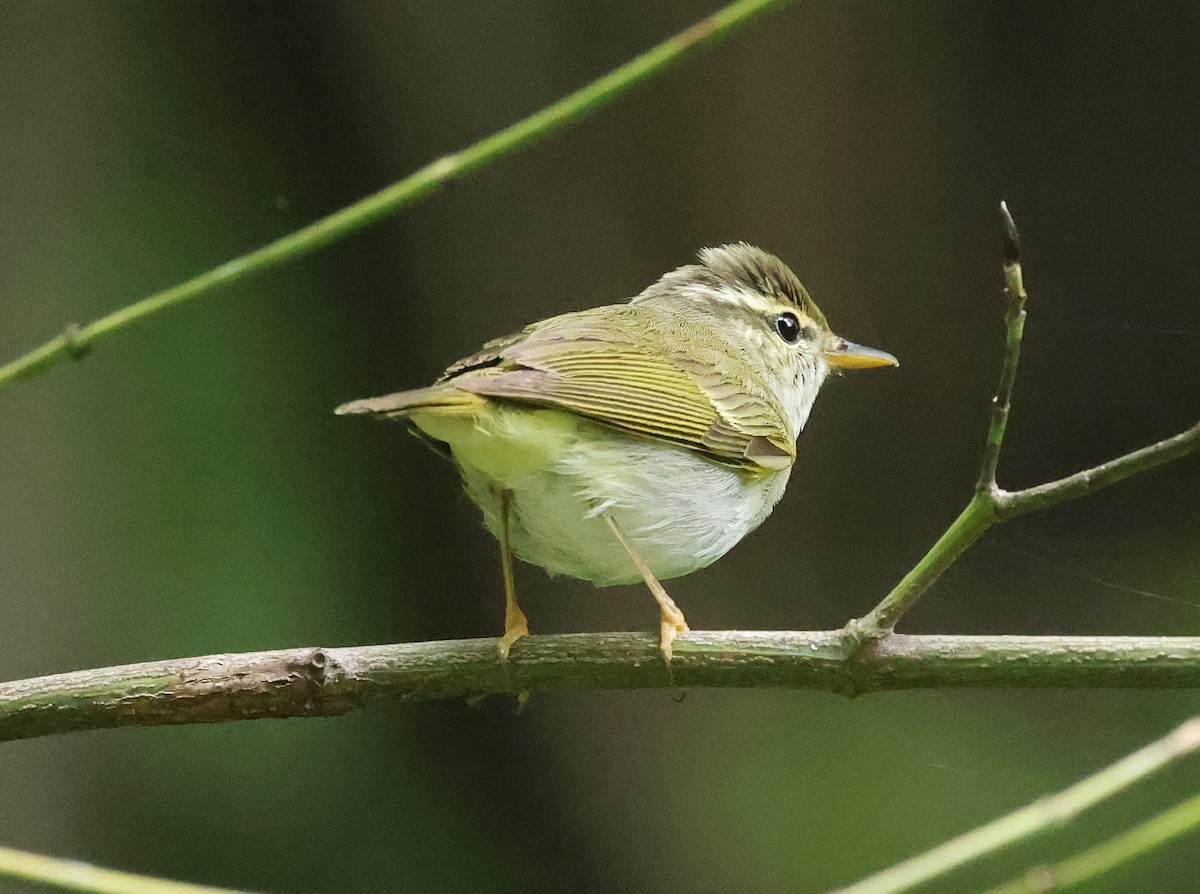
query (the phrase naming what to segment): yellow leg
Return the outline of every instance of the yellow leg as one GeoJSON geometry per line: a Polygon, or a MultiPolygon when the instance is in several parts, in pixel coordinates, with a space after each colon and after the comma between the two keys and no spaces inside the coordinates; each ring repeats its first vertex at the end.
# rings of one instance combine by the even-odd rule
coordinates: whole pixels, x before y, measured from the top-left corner
{"type": "Polygon", "coordinates": [[[610,513],[604,513],[604,518],[610,529],[627,553],[660,607],[661,615],[660,650],[668,663],[671,661],[674,641],[679,634],[689,630],[684,615],[645,562],[628,541],[610,513]]]}
{"type": "Polygon", "coordinates": [[[530,635],[527,620],[517,601],[509,525],[509,520],[513,494],[508,490],[502,490],[499,496],[501,504],[501,556],[506,600],[505,623],[505,631],[498,644],[501,661],[506,661],[511,647],[520,637],[530,635]]]}

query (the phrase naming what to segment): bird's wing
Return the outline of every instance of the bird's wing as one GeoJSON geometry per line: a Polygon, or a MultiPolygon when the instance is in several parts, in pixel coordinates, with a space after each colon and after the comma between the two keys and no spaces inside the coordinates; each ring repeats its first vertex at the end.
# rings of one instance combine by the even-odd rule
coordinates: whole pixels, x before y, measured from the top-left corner
{"type": "Polygon", "coordinates": [[[789,467],[795,457],[795,439],[776,400],[754,378],[730,380],[729,361],[717,347],[691,345],[686,352],[670,349],[679,342],[669,334],[679,327],[679,321],[645,306],[620,306],[562,315],[532,326],[521,333],[491,342],[479,352],[449,367],[439,382],[473,394],[563,409],[615,428],[685,447],[713,460],[752,471],[778,471],[789,467]]]}

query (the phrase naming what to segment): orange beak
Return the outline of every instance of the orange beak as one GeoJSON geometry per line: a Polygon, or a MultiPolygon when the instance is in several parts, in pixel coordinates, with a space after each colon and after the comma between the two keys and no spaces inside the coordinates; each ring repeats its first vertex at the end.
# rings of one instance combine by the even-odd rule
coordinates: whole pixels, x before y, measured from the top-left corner
{"type": "Polygon", "coordinates": [[[897,358],[884,351],[860,345],[837,338],[823,354],[830,367],[838,369],[857,369],[890,366],[900,366],[897,358]]]}

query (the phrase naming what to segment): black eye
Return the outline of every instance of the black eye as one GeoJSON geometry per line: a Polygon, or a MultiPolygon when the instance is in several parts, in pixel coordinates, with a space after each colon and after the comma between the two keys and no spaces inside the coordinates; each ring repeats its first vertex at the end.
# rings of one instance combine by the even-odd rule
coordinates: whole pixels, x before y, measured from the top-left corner
{"type": "Polygon", "coordinates": [[[773,323],[775,329],[779,336],[788,344],[796,344],[800,339],[802,331],[798,318],[790,312],[786,312],[775,317],[773,323]]]}

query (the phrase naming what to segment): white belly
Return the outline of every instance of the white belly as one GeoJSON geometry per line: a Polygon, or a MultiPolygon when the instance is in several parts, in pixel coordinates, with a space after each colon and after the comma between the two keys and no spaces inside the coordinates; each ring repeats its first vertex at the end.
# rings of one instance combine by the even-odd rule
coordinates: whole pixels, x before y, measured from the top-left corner
{"type": "Polygon", "coordinates": [[[677,447],[629,437],[571,416],[571,424],[556,433],[550,445],[544,437],[539,445],[542,463],[510,462],[507,457],[527,454],[531,435],[523,430],[533,414],[519,413],[484,432],[476,426],[469,439],[487,438],[487,451],[462,442],[454,453],[470,496],[482,508],[488,530],[500,537],[499,490],[506,489],[513,493],[510,521],[512,548],[519,557],[554,574],[567,574],[602,586],[640,581],[640,576],[601,516],[608,511],[659,579],[667,579],[687,574],[719,559],[767,517],[784,492],[790,469],[761,477],[747,475],[677,447]]]}

